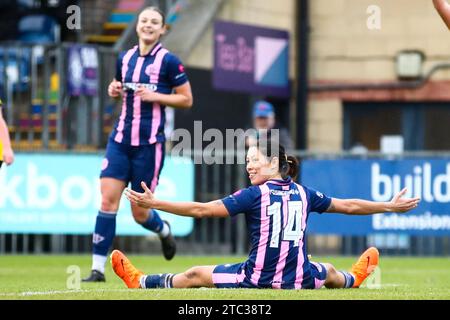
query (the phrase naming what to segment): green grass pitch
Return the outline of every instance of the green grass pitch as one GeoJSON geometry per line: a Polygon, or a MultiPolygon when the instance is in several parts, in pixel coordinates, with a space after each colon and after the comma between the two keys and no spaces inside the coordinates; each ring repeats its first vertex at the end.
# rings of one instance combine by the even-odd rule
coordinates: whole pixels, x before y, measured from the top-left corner
{"type": "MultiPolygon", "coordinates": [[[[380,266],[381,284],[379,288],[340,289],[332,290],[323,288],[319,290],[266,290],[232,289],[177,289],[131,290],[126,288],[122,282],[113,272],[108,262],[106,272],[107,283],[81,283],[80,289],[71,289],[77,269],[81,270],[81,278],[89,273],[91,260],[89,255],[80,256],[76,255],[59,256],[55,255],[27,256],[23,255],[6,255],[0,257],[0,300],[9,299],[55,299],[59,300],[100,299],[118,299],[197,300],[230,300],[234,299],[247,300],[269,300],[280,299],[284,300],[335,299],[446,299],[450,299],[450,258],[424,258],[380,257],[380,266]],[[75,274],[69,267],[74,266],[75,274]]],[[[169,262],[165,261],[161,256],[130,256],[131,261],[139,268],[146,273],[182,272],[192,266],[242,262],[245,257],[187,256],[179,255],[169,262]]],[[[314,261],[333,263],[339,269],[348,269],[356,258],[342,257],[314,257],[314,261]]]]}

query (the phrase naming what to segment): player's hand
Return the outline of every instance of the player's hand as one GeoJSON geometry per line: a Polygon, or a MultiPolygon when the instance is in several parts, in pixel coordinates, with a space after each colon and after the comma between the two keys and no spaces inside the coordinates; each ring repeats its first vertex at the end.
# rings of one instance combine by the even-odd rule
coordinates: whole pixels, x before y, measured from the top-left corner
{"type": "Polygon", "coordinates": [[[108,95],[113,98],[116,98],[120,96],[122,92],[122,83],[114,79],[113,80],[109,85],[108,88],[108,95]]]}
{"type": "Polygon", "coordinates": [[[406,212],[411,210],[417,207],[420,201],[420,198],[402,198],[406,192],[408,188],[405,188],[402,190],[393,197],[389,204],[390,204],[390,208],[392,212],[406,212]]]}
{"type": "Polygon", "coordinates": [[[8,165],[11,165],[14,161],[14,153],[12,149],[10,148],[5,148],[3,152],[3,158],[4,162],[8,165]]]}
{"type": "Polygon", "coordinates": [[[125,189],[124,193],[127,198],[130,202],[135,204],[142,208],[149,209],[153,208],[155,202],[155,198],[152,192],[151,191],[144,182],[141,182],[141,185],[144,190],[144,193],[140,193],[130,189],[129,188],[125,189]]]}
{"type": "Polygon", "coordinates": [[[142,101],[151,102],[157,102],[159,98],[159,93],[154,92],[142,86],[138,86],[137,90],[135,91],[135,95],[140,97],[142,101]]]}

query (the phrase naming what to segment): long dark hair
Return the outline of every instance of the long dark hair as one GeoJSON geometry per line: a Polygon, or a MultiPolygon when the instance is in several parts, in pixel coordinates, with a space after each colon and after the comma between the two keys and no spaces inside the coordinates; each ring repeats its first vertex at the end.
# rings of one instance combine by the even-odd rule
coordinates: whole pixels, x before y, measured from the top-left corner
{"type": "Polygon", "coordinates": [[[256,145],[257,149],[270,160],[275,157],[278,157],[279,161],[279,172],[284,180],[285,179],[290,176],[294,181],[297,177],[299,172],[299,162],[297,158],[291,155],[287,155],[284,147],[278,142],[272,139],[258,139],[256,145]]]}

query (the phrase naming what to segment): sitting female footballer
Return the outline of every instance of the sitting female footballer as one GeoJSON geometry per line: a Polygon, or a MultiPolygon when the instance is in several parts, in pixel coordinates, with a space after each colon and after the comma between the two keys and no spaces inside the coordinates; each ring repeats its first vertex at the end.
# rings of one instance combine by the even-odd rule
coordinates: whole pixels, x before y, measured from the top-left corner
{"type": "Polygon", "coordinates": [[[400,191],[390,202],[375,202],[356,199],[342,199],[330,198],[319,192],[294,182],[298,172],[298,162],[294,157],[286,155],[283,147],[267,141],[264,147],[261,142],[249,148],[246,159],[246,167],[252,186],[241,190],[223,199],[206,203],[190,202],[169,202],[156,199],[147,186],[143,182],[144,194],[128,189],[124,192],[131,203],[144,208],[161,210],[178,215],[199,218],[214,217],[221,218],[245,213],[248,228],[251,238],[251,250],[245,262],[236,264],[197,266],[178,274],[146,275],[133,266],[129,259],[117,249],[111,253],[111,263],[115,272],[129,288],[196,288],[200,287],[239,288],[307,289],[330,288],[345,288],[358,287],[375,268],[378,263],[378,250],[372,247],[366,250],[349,272],[336,270],[332,264],[309,261],[306,249],[306,232],[308,213],[313,212],[338,212],[351,215],[365,215],[386,212],[405,212],[417,207],[419,202],[418,198],[402,198],[407,189],[400,191]],[[276,150],[272,155],[268,150],[276,150]]]}

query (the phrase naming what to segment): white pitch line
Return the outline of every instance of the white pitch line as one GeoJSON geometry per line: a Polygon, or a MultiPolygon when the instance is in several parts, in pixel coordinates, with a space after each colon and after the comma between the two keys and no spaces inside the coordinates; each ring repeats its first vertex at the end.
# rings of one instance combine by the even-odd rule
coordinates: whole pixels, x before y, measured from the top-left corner
{"type": "Polygon", "coordinates": [[[403,284],[387,283],[383,284],[383,283],[378,285],[380,287],[377,287],[377,285],[370,285],[372,286],[370,287],[366,285],[361,286],[360,288],[365,289],[379,289],[391,287],[399,287],[406,286],[403,284]]]}
{"type": "Polygon", "coordinates": [[[95,292],[131,292],[134,290],[126,289],[104,289],[88,290],[84,289],[82,290],[72,290],[40,291],[31,291],[15,293],[0,293],[0,297],[3,296],[26,296],[45,295],[49,295],[68,294],[72,294],[95,292]]]}

